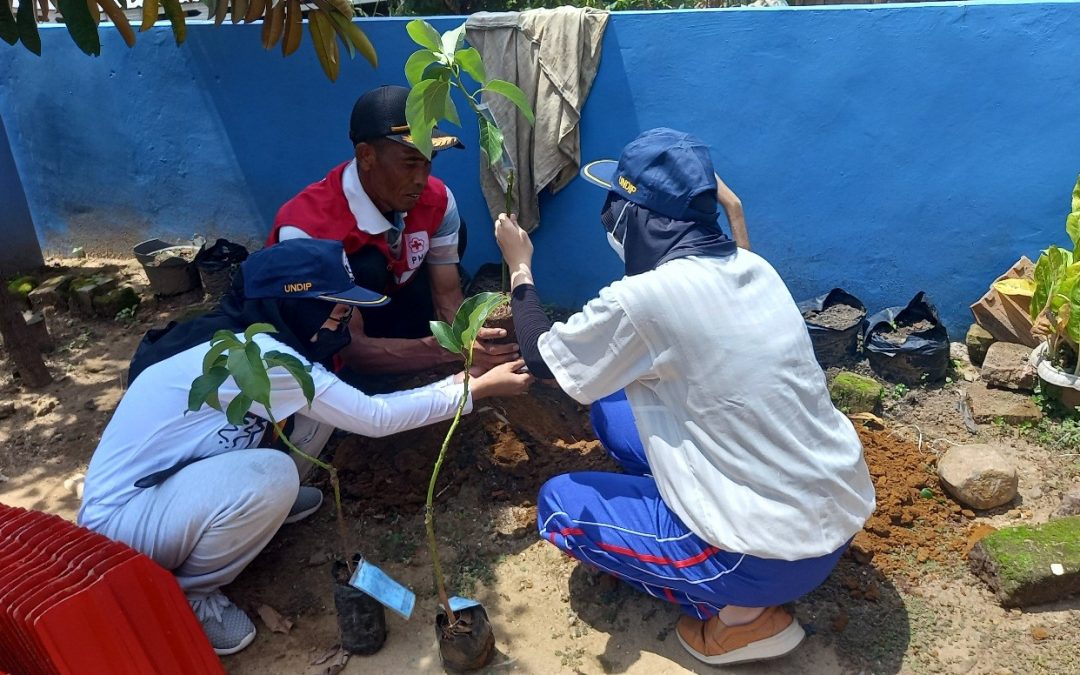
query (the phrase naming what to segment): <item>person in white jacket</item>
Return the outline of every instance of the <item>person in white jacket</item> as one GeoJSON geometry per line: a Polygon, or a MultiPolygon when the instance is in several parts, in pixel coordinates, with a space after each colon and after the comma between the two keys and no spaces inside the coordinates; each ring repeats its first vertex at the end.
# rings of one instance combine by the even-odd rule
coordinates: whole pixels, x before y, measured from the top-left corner
{"type": "Polygon", "coordinates": [[[610,244],[625,264],[625,276],[611,283],[566,322],[551,324],[544,315],[532,275],[532,243],[513,218],[501,215],[494,231],[511,273],[513,318],[522,356],[533,376],[552,379],[577,402],[590,405],[594,431],[625,473],[582,472],[554,477],[543,486],[537,499],[540,536],[572,556],[658,598],[677,604],[685,614],[676,625],[679,642],[697,659],[715,665],[774,658],[796,649],[805,631],[782,606],[811,591],[825,579],[874,508],[874,491],[854,427],[832,404],[801,315],[779,275],[763,258],[734,244],[718,226],[718,184],[707,145],[689,134],[663,128],[646,131],[624,148],[620,160],[587,164],[582,175],[608,191],[600,219],[610,244]]]}
{"type": "MultiPolygon", "coordinates": [[[[310,364],[315,396],[309,407],[299,383],[282,367],[269,368],[270,410],[277,421],[296,415],[310,428],[337,429],[369,436],[383,436],[451,418],[461,398],[460,374],[417,389],[370,397],[340,380],[323,365],[349,343],[348,319],[355,307],[385,304],[386,297],[355,285],[340,242],[298,238],[254,253],[243,263],[231,289],[214,312],[188,322],[148,333],[131,362],[128,387],[90,460],[78,522],[82,525],[132,546],[173,572],[218,654],[233,654],[250,644],[256,634],[253,622],[218,590],[233,580],[262,550],[283,523],[297,521],[316,511],[323,500],[319,489],[300,486],[297,466],[288,454],[269,447],[269,412],[256,402],[239,426],[229,423],[225,414],[207,405],[187,413],[189,388],[199,374],[213,334],[225,329],[241,337],[251,323],[269,323],[278,331],[253,338],[264,354],[276,350],[310,364]]],[[[519,361],[500,365],[473,379],[466,411],[471,411],[473,399],[522,393],[531,381],[519,361]]],[[[241,392],[230,376],[219,387],[219,401],[225,409],[241,392]]],[[[301,449],[318,456],[329,433],[309,433],[301,449]]]]}

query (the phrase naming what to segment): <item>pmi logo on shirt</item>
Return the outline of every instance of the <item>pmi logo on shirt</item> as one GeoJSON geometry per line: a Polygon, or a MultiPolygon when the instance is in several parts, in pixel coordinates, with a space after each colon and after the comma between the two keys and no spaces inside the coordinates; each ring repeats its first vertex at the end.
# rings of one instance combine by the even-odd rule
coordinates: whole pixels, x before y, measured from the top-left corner
{"type": "Polygon", "coordinates": [[[637,191],[637,187],[630,181],[626,178],[621,175],[618,179],[619,185],[629,194],[633,194],[637,191]]]}
{"type": "Polygon", "coordinates": [[[299,282],[295,283],[288,283],[284,284],[284,292],[288,294],[290,293],[305,292],[309,291],[313,286],[313,282],[299,282]]]}

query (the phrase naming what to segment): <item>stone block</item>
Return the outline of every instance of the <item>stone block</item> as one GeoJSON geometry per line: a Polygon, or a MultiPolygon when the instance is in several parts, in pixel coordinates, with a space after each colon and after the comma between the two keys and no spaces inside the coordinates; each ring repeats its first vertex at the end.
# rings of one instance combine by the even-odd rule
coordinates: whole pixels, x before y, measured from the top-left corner
{"type": "Polygon", "coordinates": [[[120,311],[130,308],[138,307],[140,300],[139,296],[132,286],[122,286],[92,297],[92,303],[95,313],[104,318],[111,319],[115,318],[120,311]]]}
{"type": "Polygon", "coordinates": [[[880,402],[883,388],[881,384],[874,379],[843,370],[835,376],[829,386],[829,392],[834,405],[843,412],[848,413],[872,412],[876,410],[880,402]]]}
{"type": "Polygon", "coordinates": [[[1035,370],[1028,362],[1032,352],[1031,348],[1020,344],[1004,342],[994,342],[989,348],[983,361],[981,375],[983,380],[990,386],[1025,392],[1033,391],[1035,379],[1035,370]]]}
{"type": "Polygon", "coordinates": [[[1080,515],[1080,485],[1078,485],[1062,496],[1062,501],[1056,512],[1057,516],[1073,516],[1080,515]]]}
{"type": "Polygon", "coordinates": [[[969,358],[974,365],[982,365],[985,356],[989,348],[995,340],[992,334],[977,323],[971,325],[967,333],[965,341],[968,351],[969,358]]]}
{"type": "Polygon", "coordinates": [[[28,329],[30,337],[42,352],[51,352],[55,347],[54,343],[48,329],[43,312],[34,311],[36,312],[23,312],[23,317],[28,329]]]}
{"type": "Polygon", "coordinates": [[[1080,593],[1080,515],[1050,521],[1038,526],[1020,526],[1001,529],[986,536],[975,545],[969,554],[969,561],[973,572],[988,584],[1004,607],[1024,607],[1062,599],[1073,594],[1080,593]]]}
{"type": "Polygon", "coordinates": [[[49,278],[29,293],[28,297],[32,310],[39,311],[45,307],[65,306],[65,298],[72,279],[71,275],[61,275],[49,278]]]}
{"type": "Polygon", "coordinates": [[[989,388],[984,382],[976,382],[968,385],[965,397],[975,423],[993,423],[999,419],[1008,424],[1019,424],[1025,422],[1036,422],[1042,418],[1043,413],[1034,403],[1029,396],[1005,390],[989,388]]]}
{"type": "Polygon", "coordinates": [[[87,316],[94,315],[93,299],[114,289],[118,283],[115,278],[107,275],[96,274],[91,276],[77,278],[71,282],[70,291],[70,301],[71,309],[87,316]]]}
{"type": "Polygon", "coordinates": [[[993,508],[1010,502],[1017,494],[1018,480],[1016,467],[995,446],[988,444],[972,444],[950,447],[938,461],[938,474],[944,488],[963,505],[982,510],[993,508]]]}

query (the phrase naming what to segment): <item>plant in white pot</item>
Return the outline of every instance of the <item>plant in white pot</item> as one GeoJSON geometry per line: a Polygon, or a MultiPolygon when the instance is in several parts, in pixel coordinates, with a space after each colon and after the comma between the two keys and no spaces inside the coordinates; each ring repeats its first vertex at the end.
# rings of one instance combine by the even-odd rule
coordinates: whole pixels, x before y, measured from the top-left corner
{"type": "Polygon", "coordinates": [[[1044,339],[1033,351],[1031,361],[1042,381],[1056,390],[1063,405],[1070,408],[1080,405],[1080,361],[1078,357],[1080,341],[1080,176],[1072,192],[1071,208],[1066,220],[1066,231],[1073,245],[1072,250],[1051,246],[1041,253],[1034,268],[1033,279],[1009,279],[994,285],[1001,291],[1013,295],[1025,295],[1030,297],[1029,312],[1033,322],[1032,333],[1044,339]]]}

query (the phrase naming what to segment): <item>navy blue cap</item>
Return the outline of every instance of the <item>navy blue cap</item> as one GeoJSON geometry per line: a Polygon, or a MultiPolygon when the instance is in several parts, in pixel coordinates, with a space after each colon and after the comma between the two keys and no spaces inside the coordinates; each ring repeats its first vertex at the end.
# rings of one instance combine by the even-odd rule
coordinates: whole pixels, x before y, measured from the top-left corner
{"type": "Polygon", "coordinates": [[[619,160],[599,160],[586,164],[580,172],[583,178],[655,213],[680,221],[714,222],[718,214],[716,197],[717,183],[708,146],[701,140],[689,134],[662,127],[645,131],[625,147],[619,160]],[[706,193],[713,196],[702,198],[706,193]]]}
{"type": "Polygon", "coordinates": [[[315,298],[332,302],[364,307],[373,307],[388,304],[388,296],[355,285],[354,278],[341,242],[337,241],[305,238],[286,240],[251,254],[241,266],[244,284],[244,293],[247,298],[315,298]]]}

